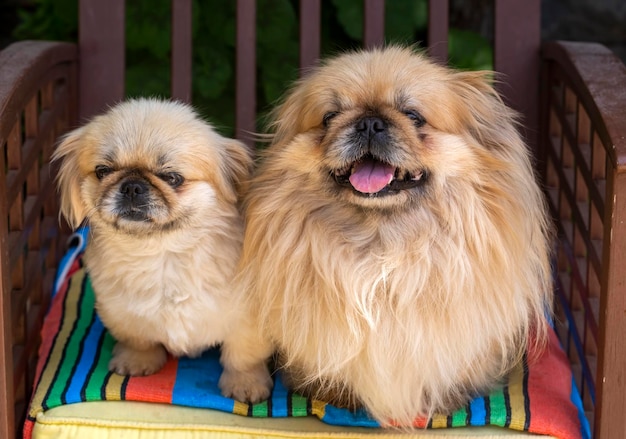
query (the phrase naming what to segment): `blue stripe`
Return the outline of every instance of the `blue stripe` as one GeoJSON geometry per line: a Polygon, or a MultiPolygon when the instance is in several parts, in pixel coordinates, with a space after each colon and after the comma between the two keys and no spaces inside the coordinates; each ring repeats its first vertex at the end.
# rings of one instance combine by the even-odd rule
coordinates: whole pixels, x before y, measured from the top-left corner
{"type": "Polygon", "coordinates": [[[219,349],[212,349],[207,351],[199,358],[191,359],[184,357],[179,358],[176,379],[172,393],[172,404],[220,410],[233,413],[234,405],[234,399],[222,397],[218,385],[218,381],[222,371],[222,368],[219,362],[219,349]]]}
{"type": "Polygon", "coordinates": [[[87,335],[84,340],[84,344],[83,351],[75,371],[72,376],[72,380],[67,390],[66,397],[67,404],[84,401],[81,395],[81,390],[85,385],[89,377],[89,373],[98,352],[98,348],[100,347],[99,340],[104,330],[104,328],[99,318],[96,318],[88,331],[87,335]]]}
{"type": "Polygon", "coordinates": [[[321,420],[332,425],[337,425],[342,426],[346,425],[364,427],[379,427],[380,425],[374,420],[368,416],[364,409],[358,409],[355,413],[348,410],[335,407],[328,404],[325,407],[324,415],[321,420]]]}
{"type": "Polygon", "coordinates": [[[66,277],[68,271],[75,260],[85,249],[89,232],[89,227],[81,227],[68,238],[68,244],[71,245],[64,254],[57,269],[54,287],[53,285],[52,298],[56,295],[66,277]]]}
{"type": "Polygon", "coordinates": [[[576,383],[574,377],[572,377],[572,382],[570,399],[574,406],[576,407],[578,416],[581,426],[581,435],[582,439],[591,439],[591,432],[589,423],[585,413],[582,400],[576,383]]]}
{"type": "Polygon", "coordinates": [[[275,380],[272,396],[272,417],[285,417],[289,416],[288,401],[290,396],[288,391],[283,384],[281,379],[275,379],[275,380]]]}
{"type": "Polygon", "coordinates": [[[485,405],[485,401],[483,397],[479,397],[473,399],[470,404],[470,410],[471,416],[469,420],[469,425],[474,426],[484,426],[487,422],[487,415],[485,405]]]}

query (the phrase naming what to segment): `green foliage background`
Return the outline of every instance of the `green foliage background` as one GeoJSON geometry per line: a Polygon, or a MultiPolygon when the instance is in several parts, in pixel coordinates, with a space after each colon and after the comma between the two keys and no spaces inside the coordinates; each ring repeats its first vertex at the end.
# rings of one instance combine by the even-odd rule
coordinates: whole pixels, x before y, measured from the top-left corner
{"type": "MultiPolygon", "coordinates": [[[[232,0],[193,0],[193,105],[226,135],[232,135],[234,123],[235,15],[236,2],[232,0]]],[[[169,96],[170,12],[170,0],[128,0],[126,12],[127,61],[126,88],[128,96],[169,96]]],[[[298,75],[298,0],[257,0],[257,104],[261,120],[264,114],[298,75]]],[[[14,36],[18,39],[77,40],[78,0],[34,0],[34,7],[20,12],[20,25],[15,29],[14,36]]],[[[363,0],[322,0],[322,57],[348,49],[361,47],[363,31],[363,0]]],[[[427,0],[392,0],[386,2],[385,19],[386,41],[409,44],[426,41],[427,13],[427,0]]],[[[492,69],[492,53],[488,41],[479,34],[452,28],[449,37],[449,55],[451,64],[462,69],[492,69]]]]}

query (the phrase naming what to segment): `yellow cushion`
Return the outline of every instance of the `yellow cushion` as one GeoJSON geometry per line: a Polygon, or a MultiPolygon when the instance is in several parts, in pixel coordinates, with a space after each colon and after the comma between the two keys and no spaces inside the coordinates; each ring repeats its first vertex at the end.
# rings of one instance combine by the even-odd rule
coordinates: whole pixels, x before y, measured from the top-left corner
{"type": "Polygon", "coordinates": [[[160,404],[125,401],[107,401],[105,402],[88,402],[70,405],[63,405],[38,414],[33,433],[34,439],[73,439],[78,438],[101,439],[195,439],[216,438],[221,439],[278,438],[307,438],[334,439],[343,438],[374,437],[378,439],[397,438],[405,439],[410,437],[431,439],[444,438],[479,438],[484,439],[505,437],[509,439],[522,438],[527,439],[535,435],[492,426],[433,430],[417,430],[409,433],[400,431],[354,427],[340,427],[328,425],[311,416],[299,418],[250,418],[218,411],[160,404]]]}

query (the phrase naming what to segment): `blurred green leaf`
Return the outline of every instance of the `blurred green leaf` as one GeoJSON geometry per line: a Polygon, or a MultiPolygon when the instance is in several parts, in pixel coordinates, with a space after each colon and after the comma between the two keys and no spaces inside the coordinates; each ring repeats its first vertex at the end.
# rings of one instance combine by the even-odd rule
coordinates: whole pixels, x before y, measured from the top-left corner
{"type": "Polygon", "coordinates": [[[296,78],[298,73],[298,31],[296,14],[289,0],[259,0],[257,7],[257,50],[258,78],[262,93],[261,107],[278,99],[285,90],[286,85],[296,78]]]}
{"type": "Polygon", "coordinates": [[[14,30],[12,35],[17,39],[38,39],[68,41],[75,41],[77,37],[78,17],[78,2],[75,0],[34,0],[34,8],[31,13],[24,10],[18,10],[18,15],[20,22],[14,30]]]}
{"type": "Polygon", "coordinates": [[[169,71],[162,66],[159,62],[152,60],[143,60],[143,63],[134,63],[128,66],[126,70],[126,93],[127,97],[159,97],[164,98],[170,95],[169,78],[169,71]]]}
{"type": "Polygon", "coordinates": [[[199,96],[205,99],[214,99],[219,97],[224,91],[233,75],[233,69],[231,60],[227,58],[225,52],[210,48],[205,48],[194,57],[193,75],[194,87],[197,91],[199,96]]]}
{"type": "Polygon", "coordinates": [[[394,42],[408,44],[414,43],[417,33],[426,29],[428,18],[428,6],[426,0],[397,0],[386,2],[385,19],[385,34],[387,43],[394,42]]]}
{"type": "Polygon", "coordinates": [[[139,1],[127,2],[126,15],[126,93],[128,97],[149,96],[157,96],[164,97],[169,95],[170,85],[170,76],[169,57],[171,46],[169,35],[171,28],[169,17],[170,11],[170,3],[166,0],[159,0],[151,2],[139,1]]]}
{"type": "Polygon", "coordinates": [[[465,70],[489,70],[493,69],[493,53],[489,40],[474,32],[451,28],[449,32],[449,41],[448,45],[449,53],[449,63],[454,67],[465,70]]]}
{"type": "Polygon", "coordinates": [[[337,13],[337,18],[340,24],[341,24],[348,35],[355,40],[362,41],[363,37],[363,23],[364,19],[363,4],[363,0],[331,0],[336,9],[337,13]]]}
{"type": "Polygon", "coordinates": [[[193,1],[193,33],[194,49],[199,48],[200,51],[203,47],[218,47],[223,46],[234,48],[235,44],[236,12],[236,2],[231,0],[214,0],[210,1],[193,1]]]}
{"type": "MultiPolygon", "coordinates": [[[[235,96],[235,52],[236,2],[232,0],[193,0],[192,32],[193,44],[193,68],[192,97],[194,106],[226,135],[232,135],[234,122],[235,96]]],[[[127,96],[169,96],[170,84],[170,20],[171,2],[167,0],[135,0],[127,2],[126,19],[127,63],[126,86],[127,96]]],[[[257,0],[257,107],[260,120],[298,75],[298,0],[257,0]]],[[[78,1],[74,0],[33,0],[33,7],[19,12],[20,23],[13,33],[17,39],[77,40],[78,1]]],[[[333,55],[344,50],[360,47],[363,35],[363,0],[322,0],[321,56],[333,55]]],[[[425,40],[428,13],[427,0],[391,0],[386,3],[385,18],[386,42],[411,44],[425,40]]],[[[492,49],[486,40],[475,33],[450,29],[449,49],[452,65],[465,69],[492,69],[492,49]]]]}
{"type": "Polygon", "coordinates": [[[139,1],[127,2],[126,17],[126,46],[128,51],[144,50],[152,55],[156,58],[166,58],[169,53],[171,44],[170,37],[171,28],[170,11],[170,5],[169,1],[163,0],[149,2],[139,1]]]}

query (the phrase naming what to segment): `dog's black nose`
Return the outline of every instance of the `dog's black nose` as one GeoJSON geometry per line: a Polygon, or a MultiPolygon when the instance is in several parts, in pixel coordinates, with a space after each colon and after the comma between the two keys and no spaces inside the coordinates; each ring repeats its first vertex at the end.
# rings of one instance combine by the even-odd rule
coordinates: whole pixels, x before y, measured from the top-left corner
{"type": "Polygon", "coordinates": [[[371,138],[378,134],[383,132],[387,130],[387,123],[378,117],[373,117],[365,117],[361,119],[357,122],[355,127],[356,131],[365,136],[371,138]]]}
{"type": "Polygon", "coordinates": [[[355,130],[355,145],[362,151],[368,151],[379,159],[384,159],[388,153],[389,135],[390,135],[388,122],[381,118],[376,116],[366,116],[356,121],[354,126],[355,130]]]}
{"type": "Polygon", "coordinates": [[[124,182],[120,187],[120,191],[124,196],[130,200],[134,200],[143,198],[148,191],[148,187],[146,183],[142,181],[138,180],[130,180],[124,182]]]}

